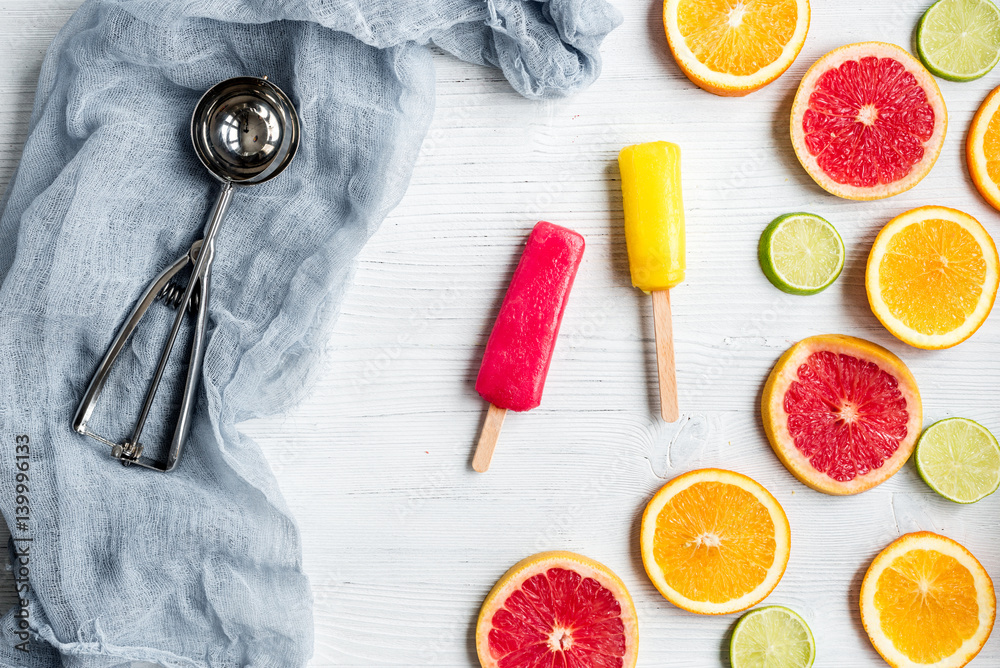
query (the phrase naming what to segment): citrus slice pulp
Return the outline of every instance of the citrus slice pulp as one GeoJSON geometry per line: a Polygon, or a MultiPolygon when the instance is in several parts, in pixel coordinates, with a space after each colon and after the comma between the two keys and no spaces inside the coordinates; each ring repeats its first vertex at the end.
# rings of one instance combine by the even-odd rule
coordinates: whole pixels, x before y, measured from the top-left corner
{"type": "Polygon", "coordinates": [[[822,291],[834,282],[843,269],[845,251],[843,242],[838,232],[829,222],[817,215],[806,213],[791,213],[780,216],[770,223],[761,236],[758,248],[758,256],[762,270],[771,283],[784,292],[800,295],[811,295],[822,291]]]}
{"type": "Polygon", "coordinates": [[[685,75],[694,83],[705,90],[722,96],[741,96],[757,90],[779,77],[792,63],[802,47],[809,27],[810,9],[808,0],[718,0],[711,2],[700,0],[664,0],[663,10],[665,31],[672,54],[685,75]]]}
{"type": "Polygon", "coordinates": [[[765,606],[745,613],[734,629],[730,643],[730,660],[732,668],[809,668],[815,660],[815,644],[810,628],[802,617],[790,609],[780,606],[765,606]]]}
{"type": "Polygon", "coordinates": [[[773,450],[789,471],[805,484],[819,491],[836,495],[857,494],[883,482],[904,464],[913,450],[922,422],[922,407],[915,379],[900,359],[882,347],[862,339],[840,335],[823,335],[806,338],[794,345],[778,359],[764,386],[761,411],[764,429],[773,450]]]}
{"type": "Polygon", "coordinates": [[[977,189],[986,201],[996,209],[1000,211],[1000,112],[1000,86],[989,94],[979,108],[973,119],[969,132],[966,148],[967,162],[971,177],[977,189]]]}
{"type": "Polygon", "coordinates": [[[1000,258],[991,236],[975,218],[958,210],[937,206],[925,206],[903,213],[890,221],[877,236],[868,258],[865,281],[870,305],[874,314],[894,336],[913,346],[926,349],[938,349],[954,346],[970,337],[986,319],[992,308],[1000,281],[1000,258]]]}
{"type": "Polygon", "coordinates": [[[539,666],[597,666],[611,668],[634,668],[637,659],[638,629],[634,604],[624,584],[610,569],[587,557],[569,552],[543,552],[518,562],[497,582],[482,605],[476,628],[477,652],[482,668],[535,668],[539,666]]]}
{"type": "Polygon", "coordinates": [[[970,552],[952,539],[929,532],[905,534],[886,548],[872,561],[861,586],[860,606],[863,625],[874,647],[889,664],[897,668],[960,668],[972,660],[985,644],[994,624],[996,600],[992,582],[987,572],[970,552]]]}
{"type": "Polygon", "coordinates": [[[807,172],[822,188],[840,197],[857,200],[880,199],[898,194],[915,186],[930,170],[940,153],[947,127],[947,113],[943,97],[932,75],[914,58],[899,46],[878,42],[864,42],[841,47],[824,55],[807,71],[795,95],[791,116],[791,138],[796,155],[807,172]]]}
{"type": "Polygon", "coordinates": [[[934,423],[924,431],[917,443],[914,457],[919,476],[936,492],[947,499],[960,503],[973,503],[995,492],[1000,486],[1000,446],[995,438],[986,428],[974,421],[964,418],[948,418],[934,423]]]}
{"type": "Polygon", "coordinates": [[[790,530],[786,515],[777,500],[760,484],[744,475],[719,469],[701,469],[678,476],[662,487],[646,506],[641,523],[640,544],[644,567],[651,580],[664,597],[680,608],[700,614],[726,614],[743,610],[763,600],[780,581],[789,558],[790,530]]]}
{"type": "Polygon", "coordinates": [[[990,0],[938,0],[924,14],[917,26],[916,45],[921,61],[935,75],[951,81],[969,81],[982,77],[990,71],[1000,59],[1000,9],[990,0]]]}

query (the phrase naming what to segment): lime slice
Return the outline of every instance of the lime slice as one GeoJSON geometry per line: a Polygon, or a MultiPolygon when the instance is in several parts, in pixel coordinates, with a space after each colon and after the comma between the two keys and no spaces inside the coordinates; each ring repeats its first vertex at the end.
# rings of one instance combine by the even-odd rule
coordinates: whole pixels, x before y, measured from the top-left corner
{"type": "Polygon", "coordinates": [[[995,492],[1000,486],[1000,446],[994,436],[985,428],[973,420],[958,417],[941,420],[933,424],[924,431],[916,445],[915,462],[920,476],[936,492],[947,499],[960,503],[973,503],[995,492]]]}
{"type": "Polygon", "coordinates": [[[781,606],[765,606],[746,613],[735,626],[730,644],[730,659],[732,668],[807,668],[813,665],[815,657],[815,645],[811,631],[801,616],[789,609],[781,606]]]}
{"type": "Polygon", "coordinates": [[[814,214],[798,212],[780,216],[770,223],[761,236],[758,249],[759,261],[764,274],[775,287],[790,294],[807,295],[819,293],[834,282],[843,268],[845,253],[843,241],[833,226],[826,220],[814,214]]]}
{"type": "Polygon", "coordinates": [[[939,0],[925,12],[917,27],[916,44],[919,57],[926,67],[936,76],[953,81],[970,81],[981,77],[988,73],[1000,59],[1000,11],[991,0],[939,0]]]}

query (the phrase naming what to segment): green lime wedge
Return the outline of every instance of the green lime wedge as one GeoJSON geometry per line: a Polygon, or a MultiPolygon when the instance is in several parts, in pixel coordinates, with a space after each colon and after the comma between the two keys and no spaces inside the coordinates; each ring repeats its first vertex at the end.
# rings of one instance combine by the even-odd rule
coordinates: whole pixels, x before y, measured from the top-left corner
{"type": "Polygon", "coordinates": [[[991,0],[939,0],[925,12],[917,27],[916,43],[918,54],[924,64],[934,75],[952,81],[970,81],[984,76],[995,66],[1000,58],[1000,10],[991,0]]]}
{"type": "Polygon", "coordinates": [[[1000,446],[991,432],[973,420],[957,417],[935,422],[924,431],[916,445],[915,462],[920,476],[935,492],[952,501],[960,503],[973,503],[995,492],[1000,486],[1000,446]]]}
{"type": "Polygon", "coordinates": [[[730,645],[730,660],[732,668],[809,668],[815,660],[815,645],[811,631],[801,616],[789,609],[781,606],[766,606],[749,611],[741,618],[734,629],[730,645]]]}
{"type": "Polygon", "coordinates": [[[758,250],[759,261],[764,274],[775,287],[790,294],[805,295],[816,294],[831,285],[842,271],[845,254],[844,244],[836,229],[822,217],[813,214],[798,212],[780,216],[770,223],[761,235],[758,250]]]}

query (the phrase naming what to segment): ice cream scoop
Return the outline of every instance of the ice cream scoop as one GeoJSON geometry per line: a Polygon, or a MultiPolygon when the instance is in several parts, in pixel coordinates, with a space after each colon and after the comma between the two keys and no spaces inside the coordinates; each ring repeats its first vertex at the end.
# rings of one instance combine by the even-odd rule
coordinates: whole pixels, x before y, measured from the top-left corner
{"type": "Polygon", "coordinates": [[[163,472],[171,471],[177,464],[191,424],[205,345],[205,335],[212,267],[215,250],[214,241],[228,210],[236,186],[244,187],[266,182],[286,169],[297,151],[300,133],[299,117],[291,99],[266,77],[237,77],[217,83],[203,95],[194,109],[190,124],[191,139],[197,156],[212,177],[222,183],[219,195],[206,223],[203,238],[195,242],[185,254],[155,278],[123,324],[94,374],[71,424],[75,431],[112,447],[111,454],[125,466],[134,465],[163,472]],[[177,310],[130,438],[120,443],[91,432],[88,426],[112,368],[148,309],[158,299],[177,310]],[[183,393],[168,453],[162,460],[143,455],[142,434],[181,327],[188,313],[193,315],[194,323],[183,393]],[[180,272],[190,266],[191,270],[186,282],[181,281],[180,272]]]}

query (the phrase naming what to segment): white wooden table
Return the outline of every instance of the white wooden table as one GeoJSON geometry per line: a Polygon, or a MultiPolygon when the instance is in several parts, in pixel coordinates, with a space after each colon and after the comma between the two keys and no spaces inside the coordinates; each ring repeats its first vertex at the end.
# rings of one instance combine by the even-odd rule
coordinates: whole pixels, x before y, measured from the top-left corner
{"type": "MultiPolygon", "coordinates": [[[[910,47],[914,25],[930,0],[814,0],[812,27],[801,57],[778,82],[744,99],[724,99],[702,92],[685,79],[670,57],[661,29],[659,0],[617,0],[626,22],[606,41],[604,74],[591,89],[560,102],[529,102],[514,95],[498,73],[437,54],[437,112],[406,197],[365,249],[309,399],[288,415],[244,425],[264,448],[301,527],[305,564],[315,590],[315,666],[476,666],[473,632],[479,605],[494,581],[516,560],[538,551],[559,548],[584,553],[612,567],[630,587],[640,614],[640,666],[728,667],[726,645],[736,617],[705,618],[682,612],[663,600],[643,573],[637,542],[639,518],[646,501],[666,480],[693,467],[720,466],[749,474],[775,494],[789,515],[793,533],[792,558],[783,580],[767,601],[797,608],[812,626],[818,646],[817,667],[884,666],[866,638],[856,607],[861,579],[872,557],[902,532],[935,530],[961,541],[1000,579],[1000,495],[967,508],[942,500],[921,482],[911,463],[881,487],[856,497],[834,498],[808,490],[783,469],[765,441],[756,407],[767,371],[786,346],[807,335],[836,331],[872,339],[899,354],[915,373],[923,395],[926,423],[952,415],[970,416],[1000,434],[1000,316],[994,315],[973,338],[952,350],[924,353],[891,338],[869,311],[863,285],[864,262],[875,234],[892,216],[915,206],[940,203],[970,212],[997,235],[999,216],[978,197],[967,176],[963,149],[968,123],[984,95],[1000,82],[1000,69],[972,84],[941,83],[950,114],[949,134],[936,168],[916,189],[887,201],[860,204],[837,199],[816,187],[795,160],[787,134],[790,105],[799,78],[818,56],[845,43],[879,39],[910,47]],[[540,218],[571,227],[585,235],[588,246],[569,304],[541,408],[508,417],[491,471],[479,475],[470,470],[471,451],[487,407],[472,387],[485,342],[528,229],[540,218]],[[668,425],[658,420],[650,302],[628,283],[616,155],[624,144],[668,139],[683,146],[688,240],[688,280],[672,292],[682,421],[668,425]],[[756,238],[772,217],[795,209],[818,213],[837,225],[849,250],[844,274],[832,288],[815,297],[789,297],[770,286],[756,265],[756,238]]],[[[75,0],[0,0],[0,58],[6,65],[0,96],[0,185],[7,182],[20,154],[42,51],[76,4],[75,0]]],[[[1000,666],[1000,631],[972,665],[1000,666]]]]}

